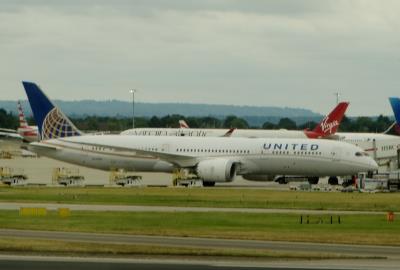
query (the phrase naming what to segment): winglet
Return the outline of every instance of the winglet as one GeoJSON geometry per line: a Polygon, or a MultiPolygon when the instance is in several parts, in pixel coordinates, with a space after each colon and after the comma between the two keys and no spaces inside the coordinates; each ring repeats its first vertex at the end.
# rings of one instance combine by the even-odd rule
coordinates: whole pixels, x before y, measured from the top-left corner
{"type": "Polygon", "coordinates": [[[306,130],[304,132],[308,138],[322,138],[327,137],[336,133],[343,118],[349,104],[349,102],[340,102],[333,110],[333,111],[324,118],[312,131],[306,130]]]}
{"type": "Polygon", "coordinates": [[[83,134],[73,124],[50,100],[43,92],[37,84],[30,82],[23,81],[22,82],[29,100],[35,120],[38,126],[40,139],[43,140],[54,138],[77,136],[83,134]]]}

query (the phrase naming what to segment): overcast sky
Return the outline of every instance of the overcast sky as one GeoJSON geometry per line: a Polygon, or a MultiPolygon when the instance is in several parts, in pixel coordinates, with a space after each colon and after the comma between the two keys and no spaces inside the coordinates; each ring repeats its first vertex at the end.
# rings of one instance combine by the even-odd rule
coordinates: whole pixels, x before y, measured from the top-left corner
{"type": "Polygon", "coordinates": [[[391,114],[387,96],[400,96],[400,1],[337,0],[327,1],[287,1],[283,0],[269,1],[176,0],[154,1],[8,1],[2,0],[0,6],[0,100],[13,100],[25,98],[20,80],[37,81],[51,98],[69,100],[92,99],[100,100],[111,99],[127,100],[131,98],[129,88],[139,88],[135,100],[146,102],[179,102],[291,107],[307,108],[324,115],[335,103],[334,92],[340,91],[343,99],[352,102],[347,113],[352,116],[363,115],[391,114]]]}

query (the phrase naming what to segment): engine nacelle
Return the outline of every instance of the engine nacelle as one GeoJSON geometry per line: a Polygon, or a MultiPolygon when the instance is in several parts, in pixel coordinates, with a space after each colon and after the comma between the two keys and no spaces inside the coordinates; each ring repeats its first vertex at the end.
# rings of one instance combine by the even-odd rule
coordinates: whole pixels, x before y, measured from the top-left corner
{"type": "Polygon", "coordinates": [[[205,181],[212,182],[231,182],[234,178],[236,174],[237,164],[233,161],[228,159],[218,158],[213,159],[205,160],[199,162],[196,170],[197,176],[205,181]]]}
{"type": "Polygon", "coordinates": [[[270,181],[274,181],[275,177],[275,175],[266,175],[250,174],[246,174],[241,176],[245,179],[251,181],[258,181],[263,182],[270,181]]]}

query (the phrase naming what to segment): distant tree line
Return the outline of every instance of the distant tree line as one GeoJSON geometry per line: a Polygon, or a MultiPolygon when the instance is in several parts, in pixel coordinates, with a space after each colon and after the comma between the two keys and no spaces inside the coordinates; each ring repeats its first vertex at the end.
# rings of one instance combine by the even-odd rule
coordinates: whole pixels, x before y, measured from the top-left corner
{"type": "MultiPolygon", "coordinates": [[[[261,127],[251,127],[245,119],[232,115],[222,119],[208,116],[204,117],[187,117],[180,115],[168,115],[161,117],[154,116],[150,118],[144,117],[135,117],[135,127],[143,127],[162,128],[166,127],[175,128],[179,128],[179,120],[185,120],[191,128],[235,128],[246,129],[251,128],[300,130],[308,128],[312,129],[318,124],[313,121],[298,125],[291,118],[281,118],[278,123],[265,122],[261,127]]],[[[89,116],[77,118],[71,118],[71,120],[80,130],[97,131],[120,131],[128,129],[132,127],[132,118],[89,116]]],[[[344,117],[340,126],[340,131],[357,132],[383,132],[394,122],[388,117],[381,115],[377,117],[366,117],[350,118],[344,117]]],[[[10,113],[3,109],[0,109],[0,128],[5,128],[16,129],[18,126],[18,117],[10,113]]],[[[27,118],[29,124],[34,125],[33,118],[27,118]]]]}
{"type": "Polygon", "coordinates": [[[18,125],[18,118],[14,115],[1,108],[0,109],[0,128],[13,129],[15,129],[18,125]]]}

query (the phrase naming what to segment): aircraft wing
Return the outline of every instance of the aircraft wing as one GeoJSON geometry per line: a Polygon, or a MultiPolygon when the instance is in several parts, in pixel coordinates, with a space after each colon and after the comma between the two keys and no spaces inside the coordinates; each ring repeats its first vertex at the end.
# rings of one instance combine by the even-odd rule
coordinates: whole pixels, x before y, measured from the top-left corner
{"type": "MultiPolygon", "coordinates": [[[[173,154],[163,151],[144,150],[140,149],[126,147],[114,146],[102,145],[104,144],[89,143],[85,142],[80,144],[93,146],[98,147],[109,147],[121,151],[125,152],[129,152],[135,155],[140,156],[154,157],[167,162],[171,163],[180,167],[192,167],[196,165],[201,158],[185,155],[173,154]]],[[[78,143],[77,141],[73,143],[78,143]]],[[[55,148],[57,147],[52,147],[55,148]]]]}
{"type": "Polygon", "coordinates": [[[19,136],[21,135],[15,133],[5,132],[0,131],[0,138],[8,140],[23,140],[22,136],[19,136]]]}
{"type": "MultiPolygon", "coordinates": [[[[213,158],[209,156],[199,157],[192,156],[167,153],[162,151],[151,151],[136,149],[128,149],[122,148],[123,150],[128,151],[134,151],[136,154],[150,156],[155,157],[159,159],[170,163],[183,168],[194,167],[202,160],[213,158]]],[[[235,162],[239,163],[243,163],[239,159],[235,158],[235,162]]]]}
{"type": "Polygon", "coordinates": [[[181,167],[193,167],[200,161],[199,157],[194,157],[190,156],[173,154],[160,151],[151,151],[136,149],[130,149],[131,151],[133,150],[137,154],[151,156],[155,157],[181,167]]]}
{"type": "Polygon", "coordinates": [[[11,133],[16,133],[17,131],[13,129],[0,128],[0,132],[11,133]]]}
{"type": "Polygon", "coordinates": [[[31,150],[33,151],[37,149],[48,150],[56,151],[57,150],[61,149],[61,148],[54,145],[48,144],[47,144],[44,142],[35,142],[28,144],[27,149],[31,151],[31,150]]]}

